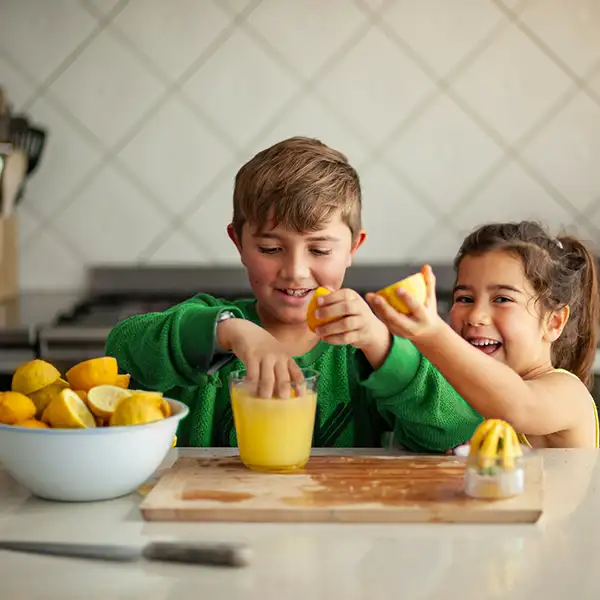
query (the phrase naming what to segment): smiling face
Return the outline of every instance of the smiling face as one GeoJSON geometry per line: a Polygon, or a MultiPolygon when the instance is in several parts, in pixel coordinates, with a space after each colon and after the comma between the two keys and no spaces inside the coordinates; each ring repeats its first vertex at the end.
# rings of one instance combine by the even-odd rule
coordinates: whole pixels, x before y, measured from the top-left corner
{"type": "Polygon", "coordinates": [[[551,367],[551,345],[560,335],[568,317],[568,308],[549,314],[541,314],[535,291],[525,276],[521,260],[508,252],[494,251],[480,255],[466,256],[460,262],[450,317],[451,327],[470,343],[485,353],[508,365],[523,376],[551,367]]]}
{"type": "Polygon", "coordinates": [[[365,239],[365,234],[361,230],[353,242],[351,232],[338,213],[324,222],[318,230],[304,233],[299,233],[281,226],[259,229],[247,223],[243,226],[241,240],[237,238],[234,228],[230,225],[228,231],[240,254],[242,262],[247,270],[251,287],[258,301],[257,307],[262,321],[295,325],[306,325],[306,309],[313,292],[318,287],[325,287],[333,291],[341,288],[346,270],[350,266],[353,255],[365,239]]]}

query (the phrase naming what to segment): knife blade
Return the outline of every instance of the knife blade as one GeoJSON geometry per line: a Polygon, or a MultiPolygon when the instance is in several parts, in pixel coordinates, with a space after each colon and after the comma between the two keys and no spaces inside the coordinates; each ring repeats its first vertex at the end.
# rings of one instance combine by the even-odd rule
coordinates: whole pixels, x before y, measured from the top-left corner
{"type": "Polygon", "coordinates": [[[141,560],[174,562],[201,565],[236,567],[247,566],[250,562],[252,554],[249,547],[239,544],[211,544],[180,542],[151,542],[143,546],[132,546],[105,544],[91,544],[26,541],[13,541],[5,540],[0,542],[0,550],[5,550],[46,555],[91,559],[121,562],[132,562],[141,560]]]}

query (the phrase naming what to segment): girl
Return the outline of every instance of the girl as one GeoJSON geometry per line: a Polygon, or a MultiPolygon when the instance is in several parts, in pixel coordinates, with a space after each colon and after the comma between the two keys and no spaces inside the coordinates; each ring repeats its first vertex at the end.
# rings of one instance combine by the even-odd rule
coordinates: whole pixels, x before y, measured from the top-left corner
{"type": "Polygon", "coordinates": [[[412,312],[408,315],[398,313],[381,297],[370,294],[368,300],[376,313],[395,335],[410,339],[467,402],[485,417],[507,420],[519,434],[522,443],[535,447],[599,447],[598,415],[595,403],[587,388],[591,388],[599,312],[598,284],[595,260],[583,243],[572,237],[551,238],[538,224],[527,221],[519,223],[490,224],[477,229],[464,240],[454,263],[457,275],[449,327],[437,313],[434,276],[429,266],[422,268],[428,288],[428,301],[423,306],[402,289],[397,292],[412,312]]]}

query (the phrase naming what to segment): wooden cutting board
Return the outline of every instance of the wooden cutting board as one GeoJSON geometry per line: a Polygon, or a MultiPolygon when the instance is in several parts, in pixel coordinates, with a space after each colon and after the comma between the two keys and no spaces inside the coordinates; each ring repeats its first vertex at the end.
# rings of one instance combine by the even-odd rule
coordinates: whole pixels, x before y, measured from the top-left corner
{"type": "Polygon", "coordinates": [[[535,456],[527,459],[525,466],[525,493],[514,498],[499,500],[476,500],[464,495],[464,459],[450,456],[412,456],[390,457],[362,456],[313,456],[304,469],[288,474],[267,474],[250,471],[235,457],[203,458],[180,457],[145,498],[140,507],[144,519],[150,521],[303,522],[367,522],[371,523],[414,522],[532,523],[538,520],[542,512],[542,493],[543,473],[541,457],[535,456]]]}

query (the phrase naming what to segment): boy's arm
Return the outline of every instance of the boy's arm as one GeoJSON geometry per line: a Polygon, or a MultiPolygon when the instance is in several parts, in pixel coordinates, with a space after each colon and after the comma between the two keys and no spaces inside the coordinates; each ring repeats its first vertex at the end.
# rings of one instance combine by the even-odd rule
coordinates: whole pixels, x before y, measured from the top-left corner
{"type": "Polygon", "coordinates": [[[116,357],[121,371],[129,373],[134,380],[143,387],[159,391],[165,391],[178,386],[188,387],[201,384],[214,359],[217,318],[223,310],[230,310],[238,317],[244,316],[241,310],[234,305],[227,305],[208,295],[200,294],[191,299],[160,313],[150,313],[131,317],[116,325],[109,334],[106,345],[106,355],[116,357]]]}
{"type": "Polygon", "coordinates": [[[376,403],[378,411],[393,427],[395,439],[409,450],[417,452],[431,451],[442,452],[453,448],[469,440],[483,417],[465,402],[431,363],[423,357],[410,341],[395,336],[389,353],[385,361],[379,369],[371,373],[362,383],[376,403]]]}

